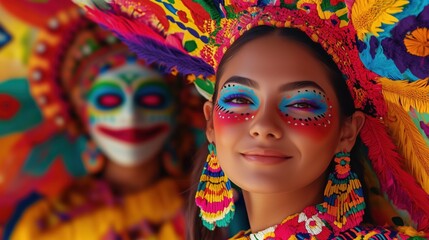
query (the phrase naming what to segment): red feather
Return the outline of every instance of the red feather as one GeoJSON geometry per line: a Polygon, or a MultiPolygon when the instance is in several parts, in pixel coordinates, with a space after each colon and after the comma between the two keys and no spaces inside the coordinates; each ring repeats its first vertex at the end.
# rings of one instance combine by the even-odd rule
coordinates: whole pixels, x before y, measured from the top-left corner
{"type": "Polygon", "coordinates": [[[363,141],[369,150],[369,156],[373,167],[380,181],[382,190],[386,193],[396,206],[409,212],[413,220],[419,223],[418,230],[425,231],[429,231],[429,195],[419,186],[415,180],[409,173],[405,171],[400,154],[396,151],[396,147],[390,138],[383,124],[376,119],[371,117],[367,117],[363,128],[360,135],[363,141]]]}

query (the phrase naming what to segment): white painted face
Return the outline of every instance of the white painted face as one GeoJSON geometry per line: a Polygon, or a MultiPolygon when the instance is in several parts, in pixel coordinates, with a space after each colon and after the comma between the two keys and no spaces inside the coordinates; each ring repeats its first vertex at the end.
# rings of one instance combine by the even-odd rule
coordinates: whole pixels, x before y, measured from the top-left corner
{"type": "Polygon", "coordinates": [[[89,131],[93,139],[108,158],[115,163],[125,166],[133,166],[151,159],[160,151],[173,129],[173,119],[174,109],[172,95],[165,81],[157,72],[136,64],[128,64],[102,74],[96,78],[88,93],[87,104],[87,111],[89,131]]]}

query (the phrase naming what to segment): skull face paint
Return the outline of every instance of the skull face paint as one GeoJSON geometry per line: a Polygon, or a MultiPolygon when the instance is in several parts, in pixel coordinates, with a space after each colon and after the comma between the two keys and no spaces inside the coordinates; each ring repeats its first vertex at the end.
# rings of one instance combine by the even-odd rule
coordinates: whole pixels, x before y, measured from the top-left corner
{"type": "Polygon", "coordinates": [[[137,64],[128,64],[102,74],[96,78],[87,96],[87,109],[89,132],[101,149],[109,159],[121,165],[132,166],[143,162],[151,158],[160,151],[173,129],[173,119],[174,109],[172,97],[169,88],[161,76],[154,71],[137,64]]]}

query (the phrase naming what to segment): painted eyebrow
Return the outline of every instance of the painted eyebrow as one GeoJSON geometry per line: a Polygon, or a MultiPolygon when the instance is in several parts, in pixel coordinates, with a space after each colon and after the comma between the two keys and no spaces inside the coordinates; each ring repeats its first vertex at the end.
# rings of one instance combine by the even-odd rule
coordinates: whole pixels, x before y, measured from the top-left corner
{"type": "Polygon", "coordinates": [[[93,85],[88,93],[89,94],[102,87],[110,87],[118,89],[122,89],[121,88],[118,84],[111,82],[98,82],[93,85]]]}
{"type": "Polygon", "coordinates": [[[295,82],[287,83],[281,86],[280,86],[279,90],[280,92],[294,90],[308,87],[312,87],[317,89],[322,92],[325,93],[325,92],[321,86],[314,82],[305,80],[306,81],[299,81],[295,82]]]}
{"type": "Polygon", "coordinates": [[[237,76],[233,76],[226,80],[222,87],[226,86],[227,85],[232,83],[236,83],[244,85],[257,89],[259,89],[259,84],[255,81],[251,79],[245,77],[237,76]]]}
{"type": "MultiPolygon", "coordinates": [[[[300,81],[288,83],[281,85],[279,89],[279,92],[287,91],[304,88],[307,87],[311,87],[315,88],[324,93],[326,93],[325,92],[321,86],[316,83],[312,81],[304,80],[305,81],[300,81]]],[[[257,89],[259,89],[259,84],[254,80],[245,77],[235,76],[231,76],[223,85],[224,86],[228,84],[235,83],[236,83],[248,86],[257,89]]]]}

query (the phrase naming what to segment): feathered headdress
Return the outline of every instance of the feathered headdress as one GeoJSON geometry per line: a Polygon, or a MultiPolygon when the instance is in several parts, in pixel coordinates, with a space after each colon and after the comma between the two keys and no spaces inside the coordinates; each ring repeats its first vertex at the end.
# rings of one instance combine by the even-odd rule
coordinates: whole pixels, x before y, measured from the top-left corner
{"type": "Polygon", "coordinates": [[[417,224],[419,230],[429,230],[429,55],[429,0],[418,1],[398,0],[387,1],[377,0],[258,0],[218,0],[212,1],[192,0],[176,1],[158,0],[154,1],[144,0],[112,0],[110,1],[96,1],[98,8],[90,4],[86,8],[91,18],[105,27],[113,31],[134,51],[141,57],[150,62],[159,62],[171,70],[180,72],[188,77],[206,98],[211,98],[215,71],[223,55],[230,45],[248,29],[261,25],[296,28],[304,32],[327,51],[343,73],[357,108],[366,113],[366,121],[360,136],[367,147],[372,166],[380,182],[381,189],[398,208],[406,210],[417,224]]]}

